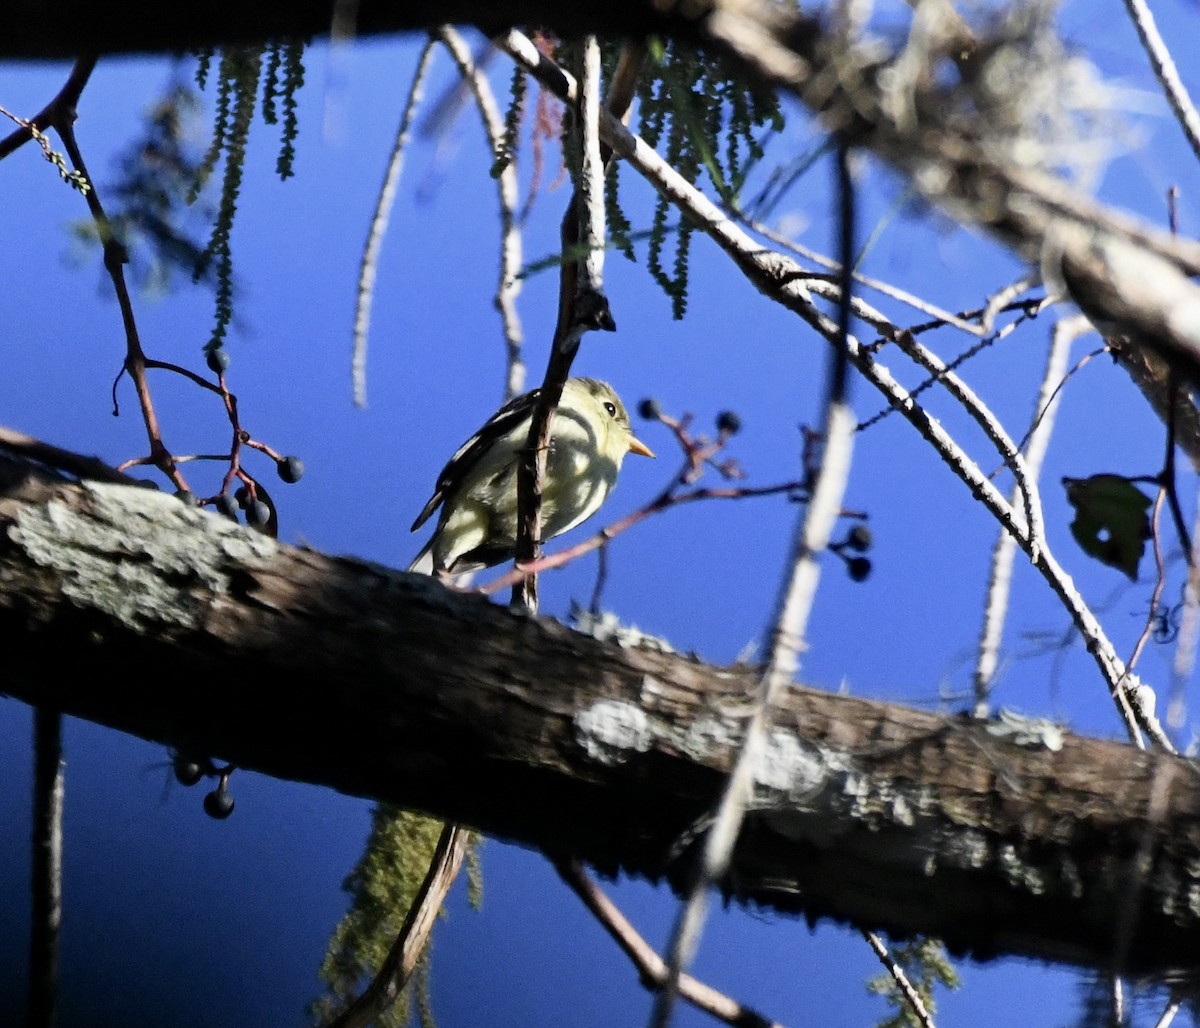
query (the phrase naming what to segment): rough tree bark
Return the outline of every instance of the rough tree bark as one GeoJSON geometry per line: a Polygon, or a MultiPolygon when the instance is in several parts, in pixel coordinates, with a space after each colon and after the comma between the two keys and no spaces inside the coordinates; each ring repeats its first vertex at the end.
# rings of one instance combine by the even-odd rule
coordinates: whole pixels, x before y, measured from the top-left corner
{"type": "MultiPolygon", "coordinates": [[[[694,849],[738,744],[754,669],[712,667],[653,644],[619,646],[384,567],[292,548],[154,491],[111,484],[69,482],[0,455],[0,632],[5,654],[0,691],[193,753],[218,756],[252,769],[422,810],[562,857],[579,856],[605,871],[686,883],[694,849]]],[[[1036,725],[981,723],[796,687],[775,710],[767,758],[757,772],[757,798],[723,890],[739,901],[899,933],[928,932],[977,957],[1015,953],[1177,979],[1200,972],[1200,792],[1194,763],[1036,725]]]]}

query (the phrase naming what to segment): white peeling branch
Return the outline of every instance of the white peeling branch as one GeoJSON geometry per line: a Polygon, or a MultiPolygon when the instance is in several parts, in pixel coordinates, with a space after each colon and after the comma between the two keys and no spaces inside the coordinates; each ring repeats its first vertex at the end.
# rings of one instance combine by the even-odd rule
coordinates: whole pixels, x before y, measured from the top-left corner
{"type": "MultiPolygon", "coordinates": [[[[854,143],[890,163],[926,197],[961,223],[980,226],[1033,265],[1052,255],[1073,298],[1105,334],[1128,335],[1139,345],[1160,349],[1182,364],[1192,382],[1200,384],[1200,288],[1188,279],[1200,273],[1200,241],[1175,237],[1128,214],[1093,201],[1072,184],[1041,170],[1001,159],[985,148],[987,141],[969,138],[946,114],[954,109],[939,93],[918,98],[905,109],[919,111],[921,117],[912,123],[891,115],[885,94],[887,78],[879,54],[837,37],[814,18],[793,9],[749,0],[726,0],[705,15],[703,30],[713,45],[741,61],[756,77],[793,92],[830,130],[852,130],[854,143]],[[1135,290],[1147,281],[1156,284],[1152,296],[1138,297],[1135,290]]],[[[926,88],[944,90],[947,86],[932,75],[926,88]]]]}
{"type": "Polygon", "coordinates": [[[366,407],[366,363],[369,329],[379,257],[394,203],[415,110],[422,99],[424,84],[433,51],[433,42],[431,38],[426,43],[419,56],[406,102],[377,200],[360,266],[355,316],[351,370],[355,404],[361,408],[366,407]]]}
{"type": "Polygon", "coordinates": [[[1125,0],[1125,4],[1160,84],[1194,154],[1200,160],[1200,117],[1179,75],[1175,64],[1145,0],[1125,0]]]}
{"type": "Polygon", "coordinates": [[[581,72],[576,107],[576,126],[581,146],[581,159],[575,205],[579,221],[578,242],[582,251],[572,313],[570,338],[577,342],[584,331],[595,328],[612,330],[615,326],[604,290],[603,271],[607,237],[604,195],[604,162],[601,152],[599,124],[601,111],[600,94],[601,65],[599,44],[596,36],[586,36],[582,43],[581,72]]]}
{"type": "MultiPolygon", "coordinates": [[[[516,215],[519,199],[519,185],[515,153],[509,155],[497,180],[501,230],[500,269],[494,303],[501,316],[506,348],[506,375],[505,400],[511,399],[524,390],[525,368],[522,356],[523,328],[515,304],[521,289],[522,238],[516,215]]],[[[505,126],[488,79],[460,34],[452,27],[444,26],[438,30],[438,36],[448,50],[470,90],[481,117],[491,153],[498,156],[505,148],[505,126]]]]}
{"type": "Polygon", "coordinates": [[[837,163],[840,204],[840,289],[837,336],[831,355],[820,460],[807,504],[801,509],[791,541],[791,551],[768,635],[768,661],[753,699],[754,706],[741,747],[715,813],[713,824],[705,836],[700,871],[677,921],[668,962],[670,975],[656,1002],[650,1024],[666,1028],[682,970],[689,966],[697,949],[712,886],[727,872],[754,793],[753,770],[766,754],[769,712],[783,692],[795,681],[820,578],[820,557],[826,550],[839,516],[849,476],[856,420],[848,403],[848,350],[852,295],[850,270],[855,249],[855,195],[847,147],[840,142],[837,163]]]}
{"type": "MultiPolygon", "coordinates": [[[[988,701],[995,677],[1010,593],[1015,542],[1011,533],[1000,530],[994,546],[974,681],[975,717],[987,717],[988,701]]],[[[1028,479],[1036,484],[1052,432],[1060,397],[1060,386],[1066,373],[1071,341],[1078,337],[1081,318],[1059,320],[1053,328],[1040,390],[1034,409],[1034,423],[1025,448],[1024,463],[1028,479]]],[[[1021,487],[1017,484],[1010,502],[1016,504],[1021,487]]]]}
{"type": "Polygon", "coordinates": [[[892,957],[886,946],[876,933],[863,931],[864,938],[890,975],[906,1001],[910,1010],[922,1028],[935,1028],[935,1024],[916,989],[912,984],[904,970],[892,957]]]}

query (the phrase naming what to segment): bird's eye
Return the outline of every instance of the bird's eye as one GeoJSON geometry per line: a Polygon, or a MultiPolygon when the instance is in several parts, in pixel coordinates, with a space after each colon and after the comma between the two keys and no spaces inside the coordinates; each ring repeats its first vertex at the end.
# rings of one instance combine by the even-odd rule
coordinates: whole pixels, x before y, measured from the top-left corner
{"type": "Polygon", "coordinates": [[[611,402],[605,402],[604,405],[605,410],[609,413],[610,416],[615,416],[617,412],[617,407],[611,402]]]}

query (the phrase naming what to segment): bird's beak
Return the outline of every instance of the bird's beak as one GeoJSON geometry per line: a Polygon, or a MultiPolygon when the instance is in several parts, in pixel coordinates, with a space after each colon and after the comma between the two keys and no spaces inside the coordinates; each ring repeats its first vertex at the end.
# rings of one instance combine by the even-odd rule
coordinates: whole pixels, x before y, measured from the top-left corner
{"type": "Polygon", "coordinates": [[[652,458],[656,455],[643,443],[635,437],[631,437],[629,448],[629,452],[652,458]]]}

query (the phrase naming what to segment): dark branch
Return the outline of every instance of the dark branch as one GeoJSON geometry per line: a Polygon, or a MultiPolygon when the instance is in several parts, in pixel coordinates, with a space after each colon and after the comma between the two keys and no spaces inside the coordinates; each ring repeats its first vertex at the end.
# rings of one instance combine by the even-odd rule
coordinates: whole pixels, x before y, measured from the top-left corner
{"type": "MultiPolygon", "coordinates": [[[[194,753],[218,754],[244,767],[422,811],[601,869],[685,885],[711,809],[735,755],[755,669],[712,667],[651,646],[622,648],[448,589],[430,579],[289,547],[155,492],[113,485],[70,484],[12,460],[0,462],[0,638],[6,638],[6,693],[194,753]],[[237,668],[238,689],[226,689],[230,668],[237,668]]],[[[926,933],[982,958],[1009,952],[1183,979],[1200,973],[1200,912],[1190,899],[1200,888],[1200,795],[1192,762],[1034,726],[1001,727],[795,687],[772,712],[767,759],[757,773],[754,803],[722,889],[739,901],[899,934],[926,933]]]]}
{"type": "MultiPolygon", "coordinates": [[[[51,6],[37,0],[13,0],[0,37],[0,57],[68,59],[81,52],[116,53],[141,52],[169,53],[226,43],[241,44],[281,37],[305,38],[329,35],[335,0],[303,0],[250,3],[224,0],[174,7],[135,2],[64,0],[51,6]]],[[[474,0],[411,0],[405,3],[363,0],[354,6],[358,16],[353,30],[360,36],[430,30],[442,24],[475,25],[489,34],[518,25],[543,25],[568,38],[592,32],[610,36],[644,36],[651,33],[679,31],[690,23],[680,12],[664,10],[649,0],[615,0],[602,4],[564,4],[551,0],[523,0],[511,3],[474,0]]]]}

